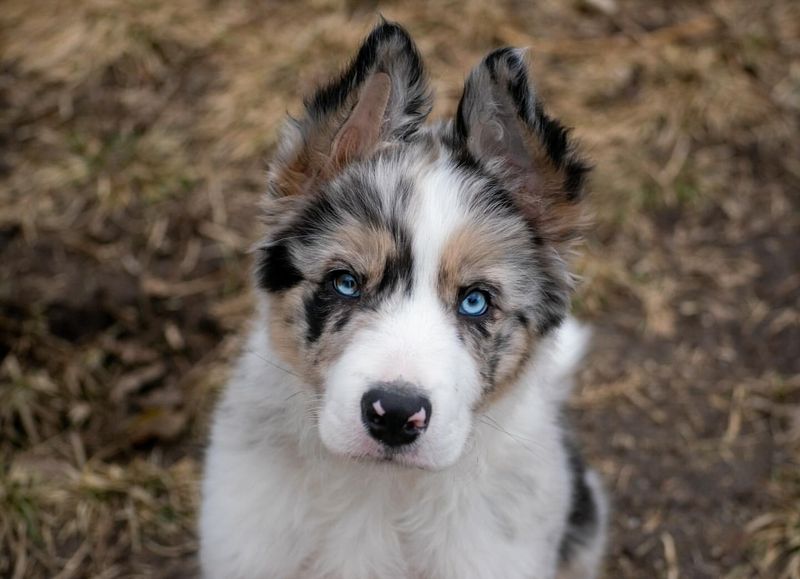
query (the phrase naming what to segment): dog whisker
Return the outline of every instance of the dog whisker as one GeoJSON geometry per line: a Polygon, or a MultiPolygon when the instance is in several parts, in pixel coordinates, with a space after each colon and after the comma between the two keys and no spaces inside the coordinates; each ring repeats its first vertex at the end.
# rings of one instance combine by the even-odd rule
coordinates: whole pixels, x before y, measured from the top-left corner
{"type": "Polygon", "coordinates": [[[298,374],[290,370],[275,362],[270,360],[258,352],[251,348],[246,348],[246,351],[255,355],[260,359],[273,367],[297,378],[302,380],[302,377],[298,374]]]}
{"type": "Polygon", "coordinates": [[[486,414],[477,417],[480,422],[501,433],[506,435],[528,451],[540,458],[544,458],[548,457],[548,448],[544,445],[534,440],[521,437],[512,433],[500,425],[497,420],[486,414]]]}

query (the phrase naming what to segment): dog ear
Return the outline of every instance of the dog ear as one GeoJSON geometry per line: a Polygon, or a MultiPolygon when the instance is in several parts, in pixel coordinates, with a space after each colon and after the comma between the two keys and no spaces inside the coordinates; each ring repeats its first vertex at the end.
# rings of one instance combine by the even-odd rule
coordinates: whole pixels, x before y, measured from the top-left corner
{"type": "Polygon", "coordinates": [[[305,101],[305,110],[300,119],[289,119],[280,146],[270,169],[270,191],[275,198],[309,192],[315,183],[333,177],[347,164],[367,157],[385,143],[409,139],[431,111],[431,98],[419,53],[407,32],[399,25],[383,21],[369,34],[353,60],[343,74],[305,101]]]}
{"type": "Polygon", "coordinates": [[[582,223],[580,201],[589,167],[577,154],[570,142],[568,131],[557,121],[545,113],[528,78],[528,69],[523,49],[501,48],[492,52],[472,71],[467,80],[453,126],[455,144],[470,158],[478,162],[512,192],[517,204],[541,236],[556,243],[569,241],[577,237],[582,223]]]}

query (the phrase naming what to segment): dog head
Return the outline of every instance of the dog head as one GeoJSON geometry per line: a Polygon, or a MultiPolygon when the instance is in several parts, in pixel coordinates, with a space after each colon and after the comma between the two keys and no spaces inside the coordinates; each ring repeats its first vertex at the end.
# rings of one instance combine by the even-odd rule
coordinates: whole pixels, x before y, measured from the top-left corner
{"type": "Polygon", "coordinates": [[[504,394],[526,366],[539,340],[560,324],[568,308],[571,281],[562,257],[578,231],[583,180],[588,168],[574,152],[561,125],[545,114],[529,81],[522,51],[502,48],[489,54],[469,75],[455,118],[435,126],[423,126],[432,104],[420,56],[406,31],[394,24],[382,23],[370,34],[345,72],[306,101],[304,115],[289,121],[270,171],[266,218],[268,234],[258,250],[257,283],[268,297],[269,327],[274,350],[322,398],[318,426],[323,444],[334,453],[435,469],[451,465],[461,456],[476,413],[504,394]]]}

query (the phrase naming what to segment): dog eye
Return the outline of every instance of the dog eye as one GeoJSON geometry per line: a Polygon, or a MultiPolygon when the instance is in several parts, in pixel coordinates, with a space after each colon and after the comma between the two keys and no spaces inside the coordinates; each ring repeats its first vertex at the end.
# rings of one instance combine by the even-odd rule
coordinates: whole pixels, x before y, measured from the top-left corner
{"type": "Polygon", "coordinates": [[[335,274],[332,280],[332,285],[336,292],[345,297],[358,297],[360,294],[360,290],[358,282],[355,276],[348,272],[340,272],[335,274]]]}
{"type": "Polygon", "coordinates": [[[459,304],[459,313],[471,317],[476,317],[485,314],[489,306],[489,297],[486,292],[479,290],[473,290],[468,293],[465,296],[459,304]]]}

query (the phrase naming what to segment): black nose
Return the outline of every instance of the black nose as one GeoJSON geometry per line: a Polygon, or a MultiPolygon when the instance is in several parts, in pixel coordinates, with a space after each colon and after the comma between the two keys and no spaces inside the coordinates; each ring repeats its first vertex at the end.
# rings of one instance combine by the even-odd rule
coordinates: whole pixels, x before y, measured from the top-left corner
{"type": "Polygon", "coordinates": [[[427,398],[412,390],[404,389],[391,386],[373,388],[364,394],[361,401],[362,419],[370,435],[375,439],[390,447],[394,447],[410,444],[426,429],[429,423],[432,411],[430,402],[427,398]]]}

